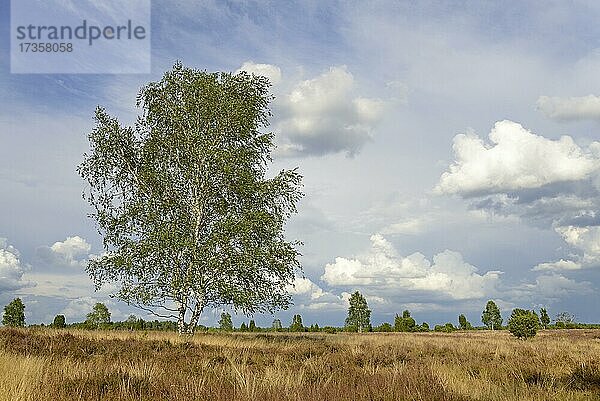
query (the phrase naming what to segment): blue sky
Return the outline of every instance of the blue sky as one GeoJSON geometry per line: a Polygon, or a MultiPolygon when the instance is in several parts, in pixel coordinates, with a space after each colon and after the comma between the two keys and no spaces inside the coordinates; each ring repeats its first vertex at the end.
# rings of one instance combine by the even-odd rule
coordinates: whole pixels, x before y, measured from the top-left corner
{"type": "MultiPolygon", "coordinates": [[[[9,51],[10,2],[0,2],[0,304],[20,295],[26,302],[28,322],[48,322],[60,312],[71,321],[82,320],[95,301],[106,301],[116,318],[124,318],[133,311],[109,297],[111,287],[95,292],[83,269],[87,258],[102,251],[101,242],[81,195],[84,185],[74,170],[85,152],[94,108],[99,104],[126,123],[135,120],[135,96],[140,85],[159,78],[177,60],[195,68],[226,71],[244,70],[267,75],[274,82],[273,125],[278,145],[274,168],[299,167],[304,176],[306,196],[287,230],[289,237],[303,240],[304,279],[298,279],[294,292],[295,306],[274,316],[285,322],[299,312],[307,323],[343,325],[348,293],[360,289],[373,309],[373,324],[391,320],[408,307],[418,321],[433,323],[455,322],[461,312],[477,325],[486,300],[495,299],[507,317],[513,307],[548,308],[551,315],[568,310],[582,321],[598,322],[600,272],[600,147],[598,129],[600,118],[600,7],[593,2],[488,2],[476,5],[471,2],[264,2],[152,1],[152,74],[11,74],[9,51]]],[[[218,311],[207,311],[202,322],[213,325],[218,311]]],[[[256,316],[257,323],[269,326],[273,315],[256,316]]]]}

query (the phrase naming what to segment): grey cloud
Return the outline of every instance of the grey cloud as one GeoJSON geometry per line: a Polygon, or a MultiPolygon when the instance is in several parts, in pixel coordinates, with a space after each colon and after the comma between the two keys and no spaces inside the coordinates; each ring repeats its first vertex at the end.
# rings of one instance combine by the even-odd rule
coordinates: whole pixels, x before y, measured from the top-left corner
{"type": "Polygon", "coordinates": [[[85,267],[90,256],[91,245],[84,239],[78,236],[68,237],[63,241],[56,242],[50,247],[46,246],[38,247],[36,250],[36,254],[39,259],[46,264],[51,266],[60,267],[81,268],[85,267]]]}
{"type": "Polygon", "coordinates": [[[594,119],[600,119],[600,96],[590,95],[579,97],[571,97],[567,98],[561,97],[556,97],[540,96],[537,101],[536,105],[538,110],[550,118],[558,120],[571,120],[594,119]]]}
{"type": "Polygon", "coordinates": [[[538,188],[528,188],[517,191],[511,191],[507,192],[507,196],[518,199],[518,203],[529,203],[544,198],[555,198],[561,195],[575,195],[578,197],[583,199],[596,197],[600,195],[600,191],[593,184],[592,179],[588,178],[583,180],[558,182],[545,185],[538,188]]]}
{"type": "Polygon", "coordinates": [[[275,103],[276,113],[279,117],[276,127],[279,134],[279,140],[277,152],[278,156],[320,156],[341,152],[353,157],[369,142],[373,139],[373,132],[382,114],[385,104],[384,100],[360,97],[354,94],[356,85],[353,76],[344,65],[341,67],[332,67],[326,72],[315,78],[297,83],[292,90],[275,103]]]}
{"type": "Polygon", "coordinates": [[[530,224],[537,227],[549,227],[557,225],[594,226],[600,224],[600,191],[592,185],[590,179],[581,181],[550,184],[541,188],[527,189],[482,197],[472,200],[470,204],[471,209],[483,210],[493,214],[504,216],[516,216],[530,224]]]}
{"type": "Polygon", "coordinates": [[[525,284],[519,289],[524,291],[523,297],[533,299],[532,296],[539,300],[542,299],[549,302],[555,302],[565,297],[575,294],[588,294],[593,291],[593,285],[588,281],[579,282],[556,273],[544,274],[537,277],[534,283],[525,284]]]}

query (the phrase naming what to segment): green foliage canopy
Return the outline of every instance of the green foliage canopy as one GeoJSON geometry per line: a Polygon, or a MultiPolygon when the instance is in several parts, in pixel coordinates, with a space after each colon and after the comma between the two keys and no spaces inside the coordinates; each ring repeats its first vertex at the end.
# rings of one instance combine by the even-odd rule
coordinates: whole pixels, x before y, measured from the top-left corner
{"type": "Polygon", "coordinates": [[[369,330],[370,326],[370,321],[371,311],[364,296],[357,291],[350,296],[349,303],[348,315],[345,321],[346,327],[360,332],[369,330]]]}
{"type": "Polygon", "coordinates": [[[66,320],[64,315],[56,315],[53,321],[52,326],[52,327],[57,328],[65,328],[66,326],[66,320]]]}
{"type": "Polygon", "coordinates": [[[416,321],[412,318],[409,310],[404,310],[401,317],[398,315],[395,316],[394,323],[394,330],[398,332],[410,332],[419,331],[416,325],[416,321]]]}
{"type": "Polygon", "coordinates": [[[551,321],[547,311],[545,308],[541,308],[540,311],[540,322],[544,329],[546,329],[550,323],[551,321]]]}
{"type": "Polygon", "coordinates": [[[25,306],[20,298],[14,298],[9,304],[5,306],[2,320],[2,324],[6,326],[13,327],[25,327],[25,316],[24,314],[25,306]]]}
{"type": "Polygon", "coordinates": [[[459,329],[462,330],[472,330],[473,328],[470,322],[469,322],[464,314],[460,314],[458,318],[459,325],[459,329]]]}
{"type": "Polygon", "coordinates": [[[222,311],[220,319],[218,323],[219,324],[219,328],[224,331],[233,331],[233,326],[232,319],[230,314],[222,311]]]}
{"type": "Polygon", "coordinates": [[[533,311],[516,308],[512,312],[508,322],[508,328],[511,333],[518,338],[523,339],[533,338],[536,334],[540,324],[538,316],[533,311]]]}
{"type": "Polygon", "coordinates": [[[500,330],[503,320],[499,309],[493,300],[489,300],[486,305],[481,317],[483,324],[487,326],[490,330],[500,330]]]}
{"type": "Polygon", "coordinates": [[[99,328],[102,326],[110,323],[111,315],[110,311],[105,304],[101,303],[96,303],[93,308],[92,312],[88,313],[86,317],[86,323],[94,328],[99,328]]]}
{"type": "Polygon", "coordinates": [[[282,324],[280,319],[274,319],[272,323],[272,329],[276,331],[278,331],[282,329],[282,324]]]}
{"type": "Polygon", "coordinates": [[[302,319],[301,315],[297,314],[296,313],[293,317],[292,322],[289,328],[289,331],[294,332],[300,332],[304,331],[304,328],[302,319]]]}
{"type": "Polygon", "coordinates": [[[568,312],[561,312],[557,314],[555,319],[557,328],[570,328],[576,326],[575,317],[574,315],[568,312]]]}

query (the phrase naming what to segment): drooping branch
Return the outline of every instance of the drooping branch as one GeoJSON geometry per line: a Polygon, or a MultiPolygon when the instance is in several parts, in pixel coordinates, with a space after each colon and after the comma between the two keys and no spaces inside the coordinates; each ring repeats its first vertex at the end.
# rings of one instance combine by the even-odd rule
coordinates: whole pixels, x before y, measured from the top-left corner
{"type": "Polygon", "coordinates": [[[146,305],[134,303],[132,305],[140,309],[150,313],[155,316],[168,319],[176,319],[179,317],[177,316],[172,314],[166,315],[161,314],[157,312],[156,312],[155,308],[158,306],[151,307],[147,307],[146,305]]]}

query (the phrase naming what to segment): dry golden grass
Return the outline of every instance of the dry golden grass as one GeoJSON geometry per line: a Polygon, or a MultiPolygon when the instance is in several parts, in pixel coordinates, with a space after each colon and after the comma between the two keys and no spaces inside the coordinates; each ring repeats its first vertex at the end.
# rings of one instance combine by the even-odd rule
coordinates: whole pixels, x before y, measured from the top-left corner
{"type": "Polygon", "coordinates": [[[192,338],[181,338],[173,333],[143,332],[97,332],[56,330],[0,329],[0,399],[5,400],[350,400],[600,400],[600,330],[546,331],[529,341],[519,341],[505,332],[350,334],[198,334],[192,338]]]}
{"type": "Polygon", "coordinates": [[[37,394],[41,380],[42,374],[45,364],[44,358],[14,355],[0,350],[0,400],[5,401],[35,400],[35,394],[37,394]]]}

